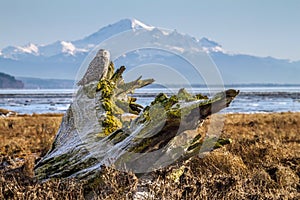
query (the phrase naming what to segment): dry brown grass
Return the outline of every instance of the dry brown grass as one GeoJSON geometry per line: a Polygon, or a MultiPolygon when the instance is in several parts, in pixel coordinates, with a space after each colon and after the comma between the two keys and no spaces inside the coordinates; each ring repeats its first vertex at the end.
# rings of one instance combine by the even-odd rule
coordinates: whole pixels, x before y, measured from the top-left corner
{"type": "Polygon", "coordinates": [[[230,114],[226,115],[225,125],[221,136],[233,139],[232,143],[214,151],[202,158],[196,156],[182,164],[158,171],[153,174],[154,180],[150,183],[144,183],[133,174],[129,173],[123,173],[105,167],[101,175],[103,182],[88,188],[84,182],[78,182],[74,180],[53,180],[42,183],[37,182],[33,176],[33,167],[41,155],[44,155],[50,146],[61,121],[61,115],[51,115],[17,116],[0,119],[0,199],[81,199],[95,197],[95,199],[132,199],[136,191],[147,191],[148,199],[300,199],[300,113],[276,113],[271,114],[230,114]],[[168,175],[183,166],[184,174],[176,182],[168,175]]]}
{"type": "Polygon", "coordinates": [[[9,156],[14,157],[22,158],[27,156],[31,154],[32,156],[39,157],[47,152],[51,145],[54,137],[58,129],[61,122],[62,116],[61,114],[44,114],[40,115],[35,114],[31,115],[20,115],[8,117],[0,117],[0,139],[1,143],[0,148],[0,154],[9,156]]]}

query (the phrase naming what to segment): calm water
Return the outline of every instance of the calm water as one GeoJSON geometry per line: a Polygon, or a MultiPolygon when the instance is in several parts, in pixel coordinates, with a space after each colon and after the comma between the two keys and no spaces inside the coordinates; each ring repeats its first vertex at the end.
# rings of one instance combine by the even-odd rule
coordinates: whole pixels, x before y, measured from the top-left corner
{"type": "MultiPolygon", "coordinates": [[[[285,112],[289,111],[294,112],[300,112],[300,87],[232,87],[241,91],[239,95],[230,106],[222,111],[224,113],[246,113],[269,112],[285,112]]],[[[73,95],[73,90],[0,90],[0,108],[3,108],[21,113],[61,113],[65,112],[72,101],[73,95]]],[[[174,88],[169,89],[149,88],[147,89],[143,89],[137,90],[135,96],[138,96],[138,103],[145,105],[149,104],[157,93],[164,92],[170,94],[177,92],[179,90],[174,88]]],[[[209,94],[207,88],[193,88],[191,92],[209,94]]]]}

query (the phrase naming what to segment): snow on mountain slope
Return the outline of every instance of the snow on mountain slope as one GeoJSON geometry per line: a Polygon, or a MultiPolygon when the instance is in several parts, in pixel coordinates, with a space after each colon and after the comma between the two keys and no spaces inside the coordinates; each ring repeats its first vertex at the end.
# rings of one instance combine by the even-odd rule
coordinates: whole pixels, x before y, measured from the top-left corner
{"type": "Polygon", "coordinates": [[[199,40],[199,45],[203,47],[203,50],[207,52],[207,53],[214,52],[225,52],[222,47],[221,45],[216,42],[213,41],[207,38],[203,37],[203,38],[199,40]]]}
{"type": "Polygon", "coordinates": [[[79,52],[86,52],[89,50],[77,48],[72,42],[62,41],[56,41],[58,42],[51,44],[53,45],[46,45],[41,47],[41,55],[48,57],[56,55],[63,53],[64,54],[68,54],[74,56],[79,52]]]}
{"type": "MultiPolygon", "coordinates": [[[[11,46],[4,48],[1,52],[0,56],[4,58],[8,58],[16,60],[23,58],[27,56],[35,56],[50,57],[61,54],[68,54],[74,56],[78,53],[83,53],[91,51],[93,48],[103,41],[117,34],[131,30],[143,29],[147,31],[155,37],[164,37],[169,40],[171,40],[180,36],[186,41],[194,38],[187,35],[183,35],[179,33],[175,30],[173,31],[163,30],[143,23],[135,19],[124,19],[112,24],[111,24],[100,29],[96,32],[82,39],[74,41],[57,41],[53,43],[46,45],[38,45],[30,43],[26,45],[22,46],[11,46]]],[[[202,38],[199,43],[205,51],[210,52],[214,52],[223,51],[222,47],[217,43],[213,41],[206,38],[202,38]]]]}
{"type": "Polygon", "coordinates": [[[154,29],[154,27],[149,25],[147,25],[135,19],[123,19],[113,24],[111,24],[100,29],[96,32],[84,38],[73,42],[75,46],[81,48],[90,50],[93,48],[98,44],[103,41],[117,34],[131,30],[142,29],[144,29],[150,31],[154,29]]]}
{"type": "Polygon", "coordinates": [[[48,45],[39,45],[31,44],[31,43],[24,46],[11,46],[4,48],[1,52],[0,56],[4,57],[2,58],[7,58],[15,60],[23,59],[27,57],[31,57],[32,59],[32,56],[39,57],[50,57],[55,55],[64,54],[68,54],[74,56],[78,53],[85,52],[89,51],[88,50],[79,48],[77,48],[71,43],[73,42],[62,41],[58,41],[48,45]]]}
{"type": "MultiPolygon", "coordinates": [[[[300,83],[298,76],[300,73],[300,62],[292,62],[288,60],[281,60],[273,58],[264,58],[246,55],[235,54],[229,53],[223,49],[221,45],[211,39],[205,38],[198,39],[185,34],[181,34],[175,30],[167,30],[151,26],[143,23],[135,19],[124,19],[104,27],[96,32],[81,39],[73,41],[57,41],[48,45],[29,44],[22,46],[8,46],[0,51],[0,71],[17,76],[22,76],[44,78],[51,78],[74,79],[81,64],[90,51],[100,43],[113,36],[130,30],[137,34],[137,29],[141,29],[147,34],[148,38],[152,38],[154,40],[159,39],[165,43],[174,45],[167,48],[181,53],[187,50],[198,52],[203,50],[209,54],[220,69],[224,79],[228,83],[259,83],[263,82],[274,83],[300,83]],[[196,42],[197,46],[193,46],[196,42]],[[267,78],[264,74],[268,74],[267,78]]],[[[139,62],[141,63],[153,59],[162,60],[165,55],[161,52],[155,55],[151,50],[146,52],[135,52],[127,56],[127,60],[121,60],[126,66],[135,65],[139,62]]],[[[185,69],[184,63],[179,65],[177,60],[169,56],[168,58],[174,67],[177,63],[179,69],[185,69]]]]}
{"type": "Polygon", "coordinates": [[[154,29],[155,27],[147,25],[143,23],[136,19],[132,19],[134,20],[131,20],[131,28],[134,29],[142,28],[150,31],[154,29]]]}
{"type": "Polygon", "coordinates": [[[27,53],[38,54],[38,48],[35,44],[29,43],[29,44],[23,47],[18,47],[18,49],[22,52],[27,53]]]}
{"type": "Polygon", "coordinates": [[[68,54],[74,56],[78,53],[87,52],[93,49],[96,45],[114,35],[121,33],[125,31],[139,29],[144,29],[150,31],[154,29],[154,27],[143,23],[135,19],[123,19],[118,22],[114,23],[102,28],[96,32],[82,39],[71,42],[69,41],[57,41],[53,43],[45,45],[38,45],[30,43],[26,45],[22,46],[9,46],[1,50],[0,56],[4,58],[8,58],[16,60],[25,57],[21,54],[30,54],[34,56],[38,56],[49,57],[60,54],[68,54]]]}
{"type": "Polygon", "coordinates": [[[1,50],[1,52],[2,52],[0,56],[5,57],[3,58],[17,59],[21,57],[23,57],[23,55],[27,55],[30,54],[36,56],[38,55],[38,50],[39,52],[37,45],[30,43],[29,44],[22,46],[9,46],[1,50]]]}

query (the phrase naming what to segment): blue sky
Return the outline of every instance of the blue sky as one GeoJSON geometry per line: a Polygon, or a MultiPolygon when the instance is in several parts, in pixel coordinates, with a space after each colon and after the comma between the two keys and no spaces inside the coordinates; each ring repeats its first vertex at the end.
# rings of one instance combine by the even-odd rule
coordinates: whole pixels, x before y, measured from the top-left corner
{"type": "Polygon", "coordinates": [[[175,29],[179,32],[186,33],[197,38],[207,37],[220,43],[225,50],[229,51],[261,56],[269,56],[287,59],[300,60],[300,1],[296,0],[247,0],[209,0],[205,1],[197,0],[107,0],[26,0],[0,0],[0,49],[10,45],[23,45],[30,42],[40,44],[47,44],[59,40],[75,40],[88,35],[107,25],[118,21],[124,18],[135,18],[143,22],[154,26],[175,29]]]}

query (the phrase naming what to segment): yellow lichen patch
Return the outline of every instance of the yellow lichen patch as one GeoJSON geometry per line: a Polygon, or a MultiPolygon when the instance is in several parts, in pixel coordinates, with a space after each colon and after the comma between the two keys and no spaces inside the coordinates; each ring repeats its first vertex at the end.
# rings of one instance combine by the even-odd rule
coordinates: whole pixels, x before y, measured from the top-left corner
{"type": "MultiPolygon", "coordinates": [[[[100,92],[101,96],[99,100],[102,106],[105,111],[105,118],[101,120],[103,129],[103,133],[101,133],[97,134],[102,137],[103,134],[106,136],[109,135],[118,129],[122,128],[123,124],[122,125],[121,114],[128,113],[139,114],[143,107],[136,103],[135,104],[136,98],[128,97],[126,91],[122,91],[122,86],[125,84],[122,75],[126,67],[122,66],[113,73],[114,67],[112,61],[109,66],[108,73],[106,77],[101,78],[97,85],[96,92],[100,92]]],[[[145,84],[141,79],[140,86],[141,87],[149,82],[146,79],[145,84]]]]}
{"type": "Polygon", "coordinates": [[[179,183],[180,179],[180,177],[184,174],[185,170],[185,166],[183,165],[179,168],[171,170],[173,171],[166,177],[169,179],[177,183],[179,183]]]}
{"type": "Polygon", "coordinates": [[[104,128],[104,130],[103,131],[105,135],[108,135],[112,133],[117,130],[117,129],[122,128],[122,124],[120,120],[118,118],[111,114],[108,114],[104,121],[103,120],[102,124],[104,128]]]}
{"type": "MultiPolygon", "coordinates": [[[[111,61],[109,68],[109,74],[107,75],[109,79],[101,79],[98,84],[97,87],[97,92],[101,92],[101,97],[100,101],[102,106],[106,112],[105,118],[102,122],[103,130],[104,135],[108,135],[120,128],[122,128],[122,123],[118,117],[115,117],[124,113],[125,112],[121,108],[116,105],[116,98],[115,96],[116,84],[115,82],[122,76],[120,75],[115,75],[118,71],[114,74],[112,74],[112,72],[114,68],[113,64],[111,61]]],[[[103,135],[100,132],[99,135],[103,135]]]]}

